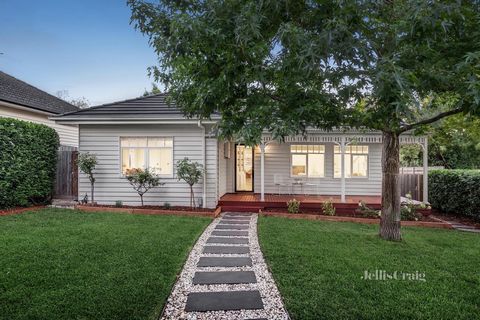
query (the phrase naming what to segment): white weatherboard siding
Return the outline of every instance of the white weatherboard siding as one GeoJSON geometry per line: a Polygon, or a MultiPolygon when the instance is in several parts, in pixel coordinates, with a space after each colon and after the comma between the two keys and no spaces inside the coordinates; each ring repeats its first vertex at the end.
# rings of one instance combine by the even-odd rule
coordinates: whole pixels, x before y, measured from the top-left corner
{"type": "MultiPolygon", "coordinates": [[[[381,144],[364,144],[369,146],[369,174],[367,178],[346,178],[346,195],[380,195],[382,178],[381,175],[381,144]]],[[[277,193],[279,188],[274,185],[274,174],[281,174],[285,179],[290,179],[290,160],[290,144],[271,143],[266,147],[265,156],[265,193],[277,193]]],[[[318,193],[322,195],[340,195],[341,191],[341,178],[333,178],[334,144],[330,143],[325,144],[325,177],[321,178],[307,178],[309,183],[318,184],[318,193]]],[[[259,147],[255,148],[254,173],[254,189],[256,193],[260,192],[260,152],[259,147]]],[[[315,187],[305,187],[308,193],[313,194],[317,191],[315,187]]],[[[294,193],[301,193],[300,186],[294,186],[294,193]]],[[[280,191],[284,193],[290,192],[287,187],[282,187],[280,191]]]]}
{"type": "Polygon", "coordinates": [[[6,106],[0,104],[0,117],[4,117],[13,118],[20,120],[28,121],[36,123],[43,124],[55,129],[59,136],[61,145],[71,146],[78,147],[78,128],[75,126],[58,124],[53,121],[48,119],[49,115],[50,116],[54,114],[47,115],[49,114],[38,113],[6,106]]]}
{"type": "MultiPolygon", "coordinates": [[[[95,173],[96,180],[95,187],[95,201],[101,204],[114,204],[118,199],[127,205],[140,205],[140,198],[125,178],[121,176],[120,149],[120,137],[147,136],[173,137],[173,153],[174,163],[186,157],[201,164],[203,160],[202,153],[202,131],[197,125],[150,125],[80,125],[80,151],[94,153],[98,156],[98,164],[95,173]]],[[[162,205],[167,202],[174,206],[188,206],[190,197],[188,185],[183,181],[177,181],[174,168],[174,178],[164,178],[160,180],[166,184],[153,189],[144,195],[145,205],[162,205]]],[[[207,156],[206,172],[207,186],[207,207],[212,208],[216,206],[217,198],[217,140],[208,138],[206,142],[207,156]]],[[[88,179],[84,174],[80,174],[79,181],[79,199],[87,193],[90,195],[90,185],[88,179]]],[[[196,200],[201,199],[203,190],[203,181],[194,186],[196,200]]]]}

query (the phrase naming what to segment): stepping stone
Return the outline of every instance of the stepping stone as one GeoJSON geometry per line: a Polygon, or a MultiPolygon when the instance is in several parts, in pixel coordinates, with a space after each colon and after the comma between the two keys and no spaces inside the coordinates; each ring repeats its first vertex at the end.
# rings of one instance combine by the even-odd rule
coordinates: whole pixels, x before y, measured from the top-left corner
{"type": "Polygon", "coordinates": [[[246,254],[250,252],[250,248],[246,246],[205,246],[203,252],[203,253],[218,254],[246,254]]]}
{"type": "Polygon", "coordinates": [[[235,224],[246,225],[250,224],[250,221],[231,220],[227,220],[223,219],[219,222],[222,224],[235,224]]]}
{"type": "Polygon", "coordinates": [[[251,258],[247,257],[200,257],[197,267],[235,267],[252,266],[252,262],[251,258]]]}
{"type": "Polygon", "coordinates": [[[214,271],[212,272],[196,272],[193,279],[193,284],[196,285],[228,284],[236,284],[255,283],[257,282],[254,271],[214,271]]]}
{"type": "Polygon", "coordinates": [[[263,309],[263,303],[258,289],[253,291],[242,291],[220,292],[202,292],[190,293],[188,296],[185,311],[188,312],[201,312],[212,311],[231,310],[254,309],[263,309]]]}
{"type": "Polygon", "coordinates": [[[249,229],[249,225],[242,225],[224,224],[216,224],[218,225],[214,228],[217,229],[225,229],[242,230],[247,230],[249,229]]]}
{"type": "Polygon", "coordinates": [[[251,219],[250,217],[238,216],[225,216],[222,218],[227,219],[235,220],[246,221],[250,221],[251,219]]]}
{"type": "Polygon", "coordinates": [[[211,234],[213,236],[237,236],[248,237],[248,231],[222,231],[224,230],[217,231],[213,230],[211,234]]]}
{"type": "Polygon", "coordinates": [[[242,217],[250,217],[253,215],[250,213],[227,213],[224,216],[242,217]]]}
{"type": "Polygon", "coordinates": [[[248,238],[235,238],[215,237],[210,237],[207,241],[207,243],[213,243],[232,244],[248,244],[249,242],[248,238]]]}

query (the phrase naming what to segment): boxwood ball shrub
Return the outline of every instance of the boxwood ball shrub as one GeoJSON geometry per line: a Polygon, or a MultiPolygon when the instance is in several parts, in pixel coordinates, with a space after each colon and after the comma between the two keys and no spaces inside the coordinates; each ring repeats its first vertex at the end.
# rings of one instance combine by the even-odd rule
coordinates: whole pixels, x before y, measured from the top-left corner
{"type": "Polygon", "coordinates": [[[57,150],[59,146],[59,139],[55,130],[45,125],[7,118],[0,118],[0,208],[5,208],[17,206],[27,206],[31,204],[36,204],[43,203],[49,200],[52,193],[55,175],[57,156],[57,150]]]}
{"type": "Polygon", "coordinates": [[[429,200],[433,208],[435,208],[447,213],[470,216],[480,220],[480,170],[432,170],[429,174],[429,200]]]}

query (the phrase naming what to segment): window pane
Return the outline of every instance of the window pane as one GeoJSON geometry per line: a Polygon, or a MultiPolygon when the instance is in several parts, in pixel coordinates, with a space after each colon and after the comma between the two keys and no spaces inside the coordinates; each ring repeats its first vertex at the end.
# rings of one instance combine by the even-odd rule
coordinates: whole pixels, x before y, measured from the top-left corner
{"type": "Polygon", "coordinates": [[[309,154],[308,157],[308,176],[311,177],[324,177],[324,155],[322,154],[309,154]]]}
{"type": "Polygon", "coordinates": [[[145,150],[140,148],[122,148],[122,173],[124,173],[125,174],[127,170],[135,168],[139,168],[144,169],[145,167],[145,150]]]}
{"type": "Polygon", "coordinates": [[[121,138],[121,147],[146,147],[147,145],[147,139],[145,138],[121,138]]]}
{"type": "Polygon", "coordinates": [[[158,149],[149,149],[149,168],[158,174],[166,175],[170,175],[173,173],[172,154],[172,148],[160,148],[158,149]]]}
{"type": "Polygon", "coordinates": [[[354,155],[353,158],[352,172],[352,176],[359,177],[366,177],[367,175],[368,161],[368,157],[365,155],[354,155]]]}
{"type": "Polygon", "coordinates": [[[148,138],[148,147],[163,147],[165,146],[164,139],[162,138],[148,138]]]}
{"type": "Polygon", "coordinates": [[[340,146],[336,145],[334,147],[334,153],[341,153],[340,146]]]}
{"type": "Polygon", "coordinates": [[[292,175],[295,176],[305,176],[306,174],[306,161],[307,163],[306,155],[298,155],[294,154],[293,156],[292,154],[292,175]]]}

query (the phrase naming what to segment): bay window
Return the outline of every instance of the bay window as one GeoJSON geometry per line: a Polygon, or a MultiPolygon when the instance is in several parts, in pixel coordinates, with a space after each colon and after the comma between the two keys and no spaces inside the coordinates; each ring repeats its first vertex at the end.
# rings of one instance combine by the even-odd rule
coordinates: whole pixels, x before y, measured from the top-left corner
{"type": "Polygon", "coordinates": [[[173,175],[173,138],[153,137],[123,137],[120,139],[121,151],[121,171],[124,175],[129,169],[143,169],[148,168],[158,175],[162,175],[169,176],[173,175]]]}
{"type": "Polygon", "coordinates": [[[291,175],[294,177],[324,177],[325,173],[325,145],[290,145],[291,159],[291,175]]]}
{"type": "MultiPolygon", "coordinates": [[[[345,178],[360,177],[368,177],[368,156],[369,148],[368,146],[354,145],[350,145],[345,147],[345,178]]],[[[341,178],[341,150],[340,146],[334,146],[334,178],[341,178]]]]}

